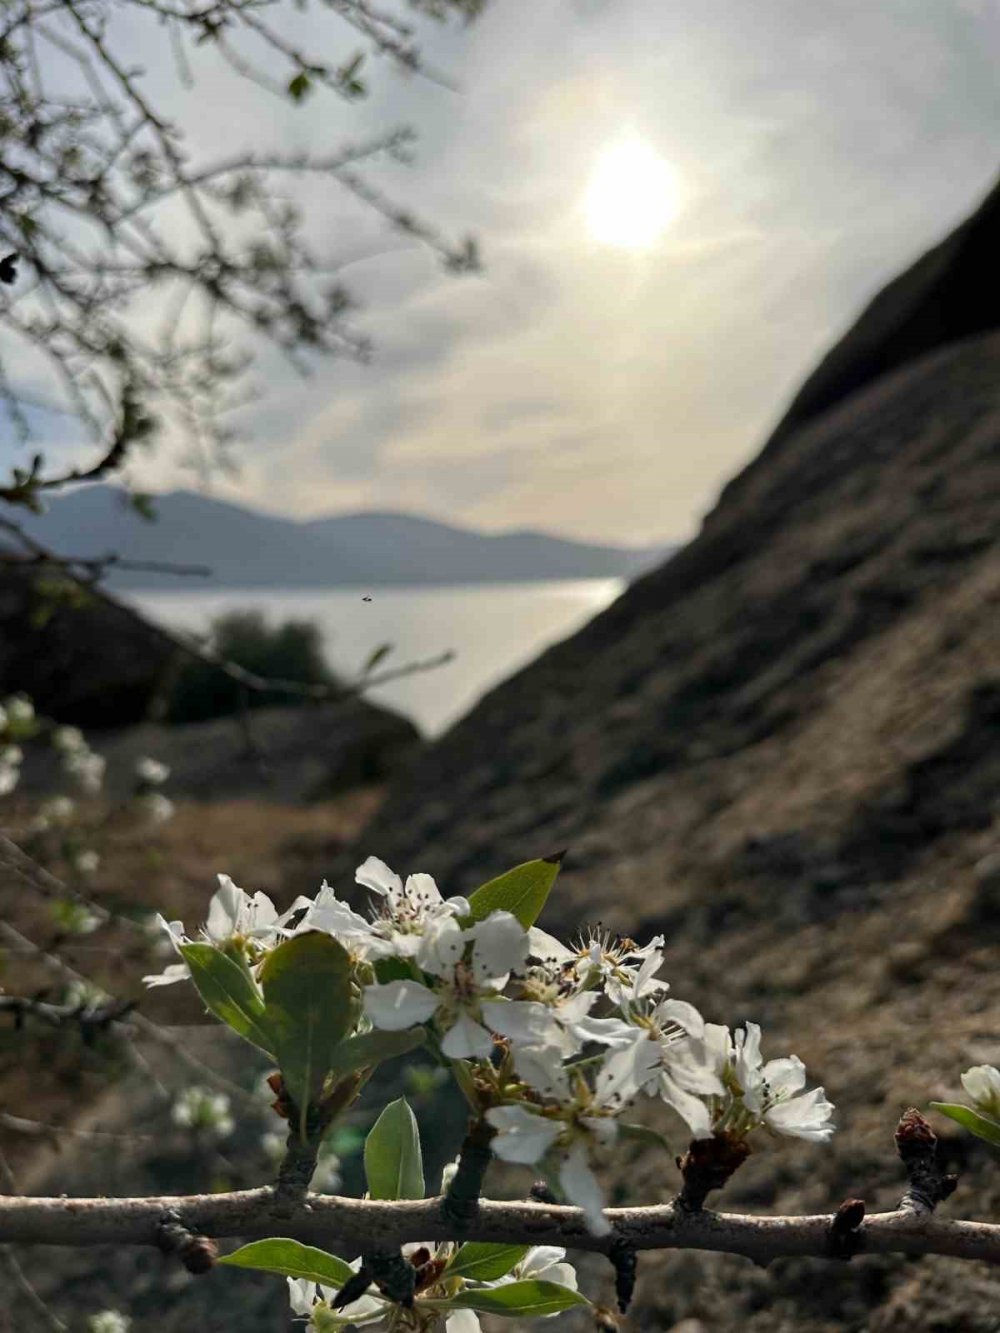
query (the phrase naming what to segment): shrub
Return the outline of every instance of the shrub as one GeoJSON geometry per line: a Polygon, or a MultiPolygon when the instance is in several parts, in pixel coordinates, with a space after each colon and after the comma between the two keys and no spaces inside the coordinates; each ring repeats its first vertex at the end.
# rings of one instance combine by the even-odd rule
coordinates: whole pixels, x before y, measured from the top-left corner
{"type": "MultiPolygon", "coordinates": [[[[333,684],[336,680],[323,655],[320,630],[313,622],[291,619],[272,627],[260,611],[236,611],[220,616],[213,622],[207,638],[207,646],[220,656],[264,677],[314,684],[333,684]]],[[[180,667],[168,696],[165,719],[176,724],[236,714],[244,704],[239,684],[210,663],[188,658],[180,667]]],[[[247,707],[304,702],[300,697],[274,691],[247,691],[244,698],[247,707]]]]}

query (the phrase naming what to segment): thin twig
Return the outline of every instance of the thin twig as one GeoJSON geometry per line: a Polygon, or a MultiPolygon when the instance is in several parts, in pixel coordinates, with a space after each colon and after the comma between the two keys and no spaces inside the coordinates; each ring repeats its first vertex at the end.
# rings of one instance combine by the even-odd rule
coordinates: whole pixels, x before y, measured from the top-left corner
{"type": "Polygon", "coordinates": [[[48,561],[62,567],[67,578],[85,590],[96,600],[139,626],[157,640],[216,669],[243,688],[254,693],[275,693],[321,702],[343,701],[360,695],[368,690],[404,678],[436,669],[454,660],[454,650],[447,650],[431,658],[413,662],[381,672],[365,674],[359,681],[350,684],[309,682],[261,676],[218,654],[208,646],[149,619],[136,607],[115,597],[91,577],[82,573],[65,559],[51,552],[13,520],[0,516],[0,529],[9,532],[27,552],[42,561],[48,561]]]}
{"type": "Polygon", "coordinates": [[[0,1266],[4,1267],[12,1281],[35,1312],[52,1333],[68,1333],[68,1326],[52,1311],[34,1288],[13,1252],[5,1247],[0,1247],[0,1266]]]}

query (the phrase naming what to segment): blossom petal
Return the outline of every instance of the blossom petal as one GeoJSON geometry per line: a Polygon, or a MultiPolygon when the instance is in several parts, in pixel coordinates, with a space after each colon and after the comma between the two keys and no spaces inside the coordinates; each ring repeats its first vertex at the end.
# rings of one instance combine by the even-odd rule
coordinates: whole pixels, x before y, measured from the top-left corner
{"type": "Polygon", "coordinates": [[[577,1143],[569,1151],[559,1168],[559,1182],[569,1202],[582,1209],[586,1219],[588,1230],[594,1235],[607,1235],[612,1229],[604,1214],[604,1196],[599,1184],[588,1164],[586,1150],[582,1143],[577,1143]]]}
{"type": "Polygon", "coordinates": [[[595,1086],[596,1099],[601,1105],[610,1109],[619,1110],[629,1103],[648,1082],[661,1061],[661,1051],[658,1044],[641,1032],[629,1047],[612,1050],[597,1075],[595,1086]]]}
{"type": "Polygon", "coordinates": [[[563,963],[575,961],[579,956],[553,936],[537,927],[531,927],[528,932],[529,940],[530,955],[544,962],[563,963]]]}
{"type": "Polygon", "coordinates": [[[563,1052],[557,1047],[515,1047],[515,1069],[520,1079],[540,1095],[559,1101],[568,1101],[570,1097],[569,1081],[563,1062],[563,1052]]]}
{"type": "Polygon", "coordinates": [[[656,1021],[662,1026],[673,1024],[680,1028],[690,1036],[699,1040],[703,1038],[706,1025],[701,1013],[690,1003],[677,999],[664,999],[655,1010],[656,1021]]]}
{"type": "Polygon", "coordinates": [[[471,928],[467,934],[474,940],[473,961],[473,973],[477,981],[481,983],[504,975],[523,966],[528,956],[529,943],[528,934],[514,915],[505,911],[496,911],[471,928]]]}
{"type": "Polygon", "coordinates": [[[546,1153],[562,1131],[562,1125],[558,1122],[530,1112],[520,1105],[493,1107],[486,1112],[486,1120],[498,1131],[491,1145],[494,1155],[504,1161],[528,1165],[536,1164],[546,1153]]]}
{"type": "Polygon", "coordinates": [[[421,983],[409,980],[397,980],[384,984],[373,984],[364,987],[364,1011],[375,1027],[386,1032],[402,1030],[429,1020],[438,1008],[439,1000],[435,993],[421,983]]]}
{"type": "MultiPolygon", "coordinates": [[[[480,1006],[484,1020],[493,1030],[509,1038],[516,1045],[535,1047],[563,1047],[565,1034],[552,1007],[535,1001],[486,1001],[480,1006]]],[[[574,1054],[579,1045],[569,1042],[565,1054],[574,1054]]]]}
{"type": "Polygon", "coordinates": [[[676,1111],[688,1126],[695,1139],[711,1137],[713,1132],[711,1114],[705,1102],[679,1085],[667,1070],[661,1070],[658,1080],[658,1090],[662,1100],[676,1111]]]}
{"type": "Polygon", "coordinates": [[[580,1042],[594,1042],[609,1046],[620,1047],[630,1046],[636,1039],[636,1028],[618,1018],[592,1018],[587,1016],[572,1024],[572,1031],[578,1038],[580,1042]]]}
{"type": "Polygon", "coordinates": [[[422,912],[432,911],[443,906],[443,900],[435,881],[431,875],[421,872],[408,875],[402,893],[402,898],[411,906],[417,908],[422,912]]]}
{"type": "Polygon", "coordinates": [[[424,971],[440,977],[447,977],[453,974],[456,965],[462,957],[466,946],[465,934],[455,918],[450,915],[443,915],[430,919],[422,937],[409,936],[419,941],[414,955],[424,971]]]}
{"type": "Polygon", "coordinates": [[[477,1058],[487,1059],[492,1052],[494,1043],[491,1034],[465,1011],[459,1011],[455,1021],[442,1040],[441,1047],[442,1053],[450,1059],[477,1058]]]}
{"type": "Polygon", "coordinates": [[[145,985],[150,988],[172,984],[190,978],[190,973],[186,963],[175,963],[167,966],[162,973],[144,976],[142,979],[145,985]]]}
{"type": "Polygon", "coordinates": [[[806,1069],[802,1061],[796,1056],[792,1056],[771,1060],[764,1065],[762,1071],[763,1078],[768,1088],[770,1097],[775,1101],[784,1099],[802,1090],[806,1082],[806,1069]]]}
{"type": "Polygon", "coordinates": [[[209,938],[219,941],[229,939],[236,931],[241,918],[246,915],[249,899],[242,889],[238,887],[228,875],[220,874],[217,877],[219,887],[210,902],[205,930],[209,938]]]}
{"type": "Polygon", "coordinates": [[[287,1282],[290,1307],[295,1315],[306,1316],[310,1315],[317,1296],[317,1283],[304,1278],[294,1278],[288,1277],[287,1282]]]}
{"type": "Polygon", "coordinates": [[[474,1311],[466,1309],[447,1312],[445,1323],[445,1333],[481,1333],[481,1323],[474,1311]]]}
{"type": "Polygon", "coordinates": [[[377,857],[370,856],[356,869],[355,882],[383,897],[402,891],[402,879],[377,857]]]}
{"type": "Polygon", "coordinates": [[[979,1109],[990,1115],[1000,1115],[1000,1071],[995,1067],[987,1065],[978,1065],[970,1068],[961,1075],[961,1081],[965,1091],[979,1109]]]}
{"type": "Polygon", "coordinates": [[[809,1092],[774,1105],[765,1112],[764,1118],[769,1127],[779,1133],[812,1141],[823,1142],[831,1137],[835,1128],[831,1118],[835,1107],[826,1099],[823,1087],[818,1087],[809,1092]]]}

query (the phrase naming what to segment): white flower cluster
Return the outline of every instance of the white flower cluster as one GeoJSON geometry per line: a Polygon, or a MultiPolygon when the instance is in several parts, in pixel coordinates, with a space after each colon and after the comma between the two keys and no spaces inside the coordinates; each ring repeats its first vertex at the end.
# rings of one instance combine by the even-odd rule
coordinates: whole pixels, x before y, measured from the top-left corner
{"type": "Polygon", "coordinates": [[[103,786],[106,762],[103,757],[90,749],[81,731],[73,726],[59,726],[52,733],[52,745],[60,753],[64,770],[76,783],[85,795],[97,795],[103,786]]]}
{"type": "MultiPolygon", "coordinates": [[[[620,1115],[642,1095],[660,1098],[682,1118],[695,1139],[722,1135],[741,1140],[760,1129],[823,1142],[833,1133],[832,1108],[821,1087],[805,1092],[805,1067],[796,1056],[763,1061],[760,1029],[752,1022],[735,1031],[707,1022],[691,1004],[668,996],[669,985],[658,976],[664,958],[662,936],[643,945],[597,931],[569,947],[537,928],[526,929],[510,910],[475,911],[465,897],[443,898],[431,876],[417,873],[403,880],[374,856],[358,868],[355,879],[375,897],[368,917],[353,910],[325,882],[314,900],[302,897],[282,916],[264,894],[246,894],[223,875],[211,904],[204,938],[230,949],[235,939],[252,967],[283,939],[308,931],[328,932],[347,950],[363,1006],[360,1028],[392,1033],[422,1027],[430,1050],[452,1069],[466,1095],[495,1131],[491,1148],[498,1159],[538,1167],[565,1198],[583,1209],[595,1234],[608,1231],[602,1192],[591,1166],[595,1154],[618,1138],[620,1115]]],[[[183,962],[146,981],[154,985],[178,980],[188,971],[183,962]]],[[[186,943],[181,922],[163,923],[176,947],[186,943]]]]}
{"type": "Polygon", "coordinates": [[[964,1088],[978,1110],[1000,1123],[1000,1070],[993,1066],[981,1065],[970,1068],[960,1077],[964,1088]]]}
{"type": "MultiPolygon", "coordinates": [[[[438,1329],[442,1318],[444,1333],[481,1333],[481,1322],[473,1309],[446,1310],[435,1316],[442,1303],[460,1293],[499,1288],[524,1281],[544,1281],[575,1291],[578,1287],[575,1269],[565,1259],[565,1250],[559,1247],[534,1247],[504,1276],[493,1281],[470,1282],[460,1278],[450,1279],[448,1264],[460,1247],[447,1242],[439,1244],[410,1244],[402,1246],[402,1255],[415,1267],[418,1289],[411,1328],[438,1329]]],[[[398,1307],[373,1289],[340,1310],[334,1310],[330,1303],[337,1297],[337,1289],[323,1286],[309,1280],[288,1277],[289,1302],[293,1313],[309,1318],[311,1327],[322,1333],[363,1327],[371,1333],[385,1333],[402,1327],[398,1322],[398,1307]]],[[[360,1257],[349,1265],[357,1273],[361,1265],[360,1257]]]]}
{"type": "Polygon", "coordinates": [[[214,1092],[198,1086],[190,1086],[179,1093],[174,1102],[171,1114],[174,1123],[180,1127],[200,1130],[213,1137],[221,1139],[229,1136],[235,1127],[228,1096],[224,1093],[214,1092]]]}
{"type": "Polygon", "coordinates": [[[87,1326],[88,1333],[130,1333],[131,1321],[128,1317],[114,1310],[106,1310],[90,1316],[87,1326]]]}
{"type": "Polygon", "coordinates": [[[16,740],[32,733],[35,717],[33,705],[25,696],[11,696],[0,705],[0,796],[7,795],[16,788],[20,779],[23,752],[16,740]]]}
{"type": "Polygon", "coordinates": [[[135,769],[137,787],[135,798],[136,805],[141,814],[154,826],[161,825],[170,821],[175,813],[174,803],[159,789],[170,777],[170,769],[168,765],[150,756],[143,756],[136,762],[135,769]]]}

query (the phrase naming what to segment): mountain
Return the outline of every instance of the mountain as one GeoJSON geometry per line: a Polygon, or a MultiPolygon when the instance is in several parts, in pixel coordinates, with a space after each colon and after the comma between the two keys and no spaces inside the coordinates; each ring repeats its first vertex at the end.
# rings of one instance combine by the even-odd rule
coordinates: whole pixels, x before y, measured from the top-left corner
{"type": "MultiPolygon", "coordinates": [[[[662,559],[665,547],[635,549],[586,544],[529,530],[489,534],[400,513],[363,512],[302,521],[268,514],[183,489],[155,497],[156,521],[148,523],[129,508],[120,489],[97,484],[54,497],[47,513],[24,524],[29,531],[57,552],[86,557],[111,552],[132,560],[201,564],[212,570],[209,586],[262,587],[509,582],[591,577],[631,577],[662,559]]],[[[108,581],[116,587],[177,587],[177,579],[142,571],[115,570],[108,581]]]]}
{"type": "MultiPolygon", "coordinates": [[[[865,345],[869,373],[829,382],[800,422],[786,420],[756,460],[726,490],[695,541],[630,587],[606,612],[494,690],[403,773],[333,882],[348,885],[359,858],[374,853],[402,872],[431,871],[448,894],[462,894],[514,863],[569,847],[545,922],[570,934],[589,921],[643,940],[662,932],[672,993],[697,1003],[712,1021],[763,1023],[766,1056],[796,1051],[839,1110],[833,1147],[764,1143],[721,1196],[721,1208],[780,1213],[830,1211],[846,1196],[865,1197],[871,1210],[893,1205],[903,1188],[891,1136],[901,1109],[959,1093],[958,1074],[975,1062],[1000,1063],[1000,302],[989,254],[979,267],[983,294],[970,327],[955,319],[954,292],[968,289],[966,228],[922,262],[920,324],[942,336],[901,341],[909,281],[891,284],[873,306],[887,315],[880,338],[867,313],[840,346],[865,345]]],[[[986,1331],[997,1324],[997,1282],[949,1260],[860,1259],[847,1266],[786,1260],[765,1272],[733,1257],[643,1254],[632,1327],[701,1333],[986,1331]]],[[[944,1154],[963,1173],[950,1216],[1000,1217],[1000,1172],[986,1145],[939,1121],[944,1154]]],[[[665,1201],[678,1186],[669,1156],[631,1157],[618,1201],[665,1201]]],[[[1000,215],[992,212],[989,252],[1000,244],[1000,215]]]]}

